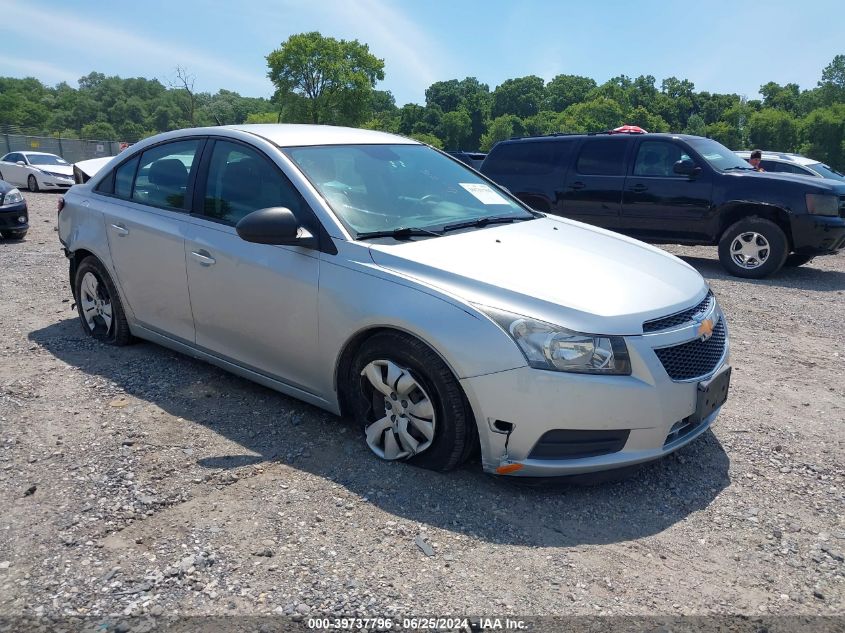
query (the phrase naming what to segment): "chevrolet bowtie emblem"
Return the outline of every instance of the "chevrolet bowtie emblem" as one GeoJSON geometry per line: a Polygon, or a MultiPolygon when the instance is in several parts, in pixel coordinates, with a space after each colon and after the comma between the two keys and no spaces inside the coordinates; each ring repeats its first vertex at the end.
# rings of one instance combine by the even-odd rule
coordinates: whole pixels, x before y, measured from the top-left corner
{"type": "Polygon", "coordinates": [[[706,341],[712,336],[714,327],[713,321],[711,319],[707,319],[702,321],[698,329],[697,333],[701,341],[706,341]]]}

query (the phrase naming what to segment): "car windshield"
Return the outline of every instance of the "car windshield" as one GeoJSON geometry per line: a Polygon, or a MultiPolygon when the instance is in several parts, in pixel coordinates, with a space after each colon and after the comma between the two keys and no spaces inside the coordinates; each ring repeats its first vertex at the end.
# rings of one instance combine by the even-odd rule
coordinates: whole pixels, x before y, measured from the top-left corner
{"type": "Polygon", "coordinates": [[[845,175],[821,163],[819,163],[806,165],[811,169],[822,175],[822,177],[841,181],[845,181],[845,175]]]}
{"type": "Polygon", "coordinates": [[[61,157],[49,154],[26,154],[30,164],[37,165],[68,165],[68,163],[63,159],[61,157]]]}
{"type": "Polygon", "coordinates": [[[478,222],[479,227],[494,221],[514,221],[536,217],[466,167],[423,145],[398,144],[394,145],[350,145],[284,148],[285,153],[300,169],[322,195],[343,223],[357,234],[415,229],[435,231],[457,224],[478,222]]]}
{"type": "Polygon", "coordinates": [[[753,170],[749,163],[721,144],[711,139],[701,138],[688,139],[689,144],[713,167],[719,170],[753,170]]]}

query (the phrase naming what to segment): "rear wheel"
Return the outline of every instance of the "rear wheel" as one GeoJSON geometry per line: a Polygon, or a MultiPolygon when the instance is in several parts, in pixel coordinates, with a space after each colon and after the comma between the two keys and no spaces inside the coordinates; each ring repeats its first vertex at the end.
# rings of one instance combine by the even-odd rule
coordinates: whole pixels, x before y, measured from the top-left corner
{"type": "Polygon", "coordinates": [[[39,192],[39,188],[37,180],[34,175],[29,175],[27,182],[29,191],[34,193],[39,192]]]}
{"type": "Polygon", "coordinates": [[[795,253],[791,253],[786,259],[784,266],[789,267],[796,267],[804,265],[808,263],[814,259],[815,255],[811,255],[795,253]]]}
{"type": "Polygon", "coordinates": [[[757,279],[765,277],[779,270],[783,265],[788,253],[788,241],[782,229],[772,221],[754,216],[742,219],[732,225],[723,233],[718,246],[720,262],[729,273],[738,277],[757,279]]]}
{"type": "Polygon", "coordinates": [[[346,387],[353,415],[364,432],[365,440],[371,451],[384,460],[403,460],[424,468],[441,471],[453,469],[468,457],[477,441],[475,423],[468,404],[455,377],[439,356],[418,339],[396,332],[376,334],[364,343],[353,360],[346,387]]]}
{"type": "Polygon", "coordinates": [[[113,282],[101,263],[93,257],[87,257],[78,266],[74,281],[74,292],[78,312],[83,329],[88,335],[108,344],[122,346],[131,342],[132,338],[121,302],[113,282]]]}

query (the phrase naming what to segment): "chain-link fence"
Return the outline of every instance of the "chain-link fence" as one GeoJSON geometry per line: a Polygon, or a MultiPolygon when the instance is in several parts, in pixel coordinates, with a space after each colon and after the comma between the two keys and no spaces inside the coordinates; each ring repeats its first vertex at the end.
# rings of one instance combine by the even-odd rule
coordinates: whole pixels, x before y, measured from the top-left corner
{"type": "Polygon", "coordinates": [[[120,143],[116,141],[103,141],[59,138],[0,132],[0,156],[13,151],[35,151],[51,153],[60,156],[70,163],[93,158],[118,155],[120,148],[120,143]]]}

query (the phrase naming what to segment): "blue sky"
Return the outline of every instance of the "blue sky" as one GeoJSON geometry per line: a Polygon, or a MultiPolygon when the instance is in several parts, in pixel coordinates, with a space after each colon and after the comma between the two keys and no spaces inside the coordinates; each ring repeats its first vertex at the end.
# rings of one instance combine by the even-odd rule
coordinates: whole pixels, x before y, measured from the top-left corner
{"type": "Polygon", "coordinates": [[[377,86],[392,91],[399,105],[409,102],[424,103],[424,89],[434,81],[473,76],[493,88],[506,79],[535,73],[547,80],[560,73],[587,75],[601,82],[620,74],[653,74],[658,80],[673,75],[693,81],[698,90],[738,93],[756,99],[760,85],[768,81],[795,82],[803,88],[815,87],[823,68],[845,48],[842,37],[843,7],[841,0],[729,2],[684,3],[607,1],[600,3],[530,0],[263,0],[75,0],[0,0],[2,50],[0,54],[0,76],[34,76],[51,85],[63,80],[76,87],[76,79],[94,70],[110,75],[156,77],[165,82],[172,79],[176,64],[186,67],[196,78],[196,89],[212,92],[224,87],[248,96],[271,96],[265,56],[293,33],[317,30],[328,36],[362,41],[385,62],[386,79],[377,86]]]}

